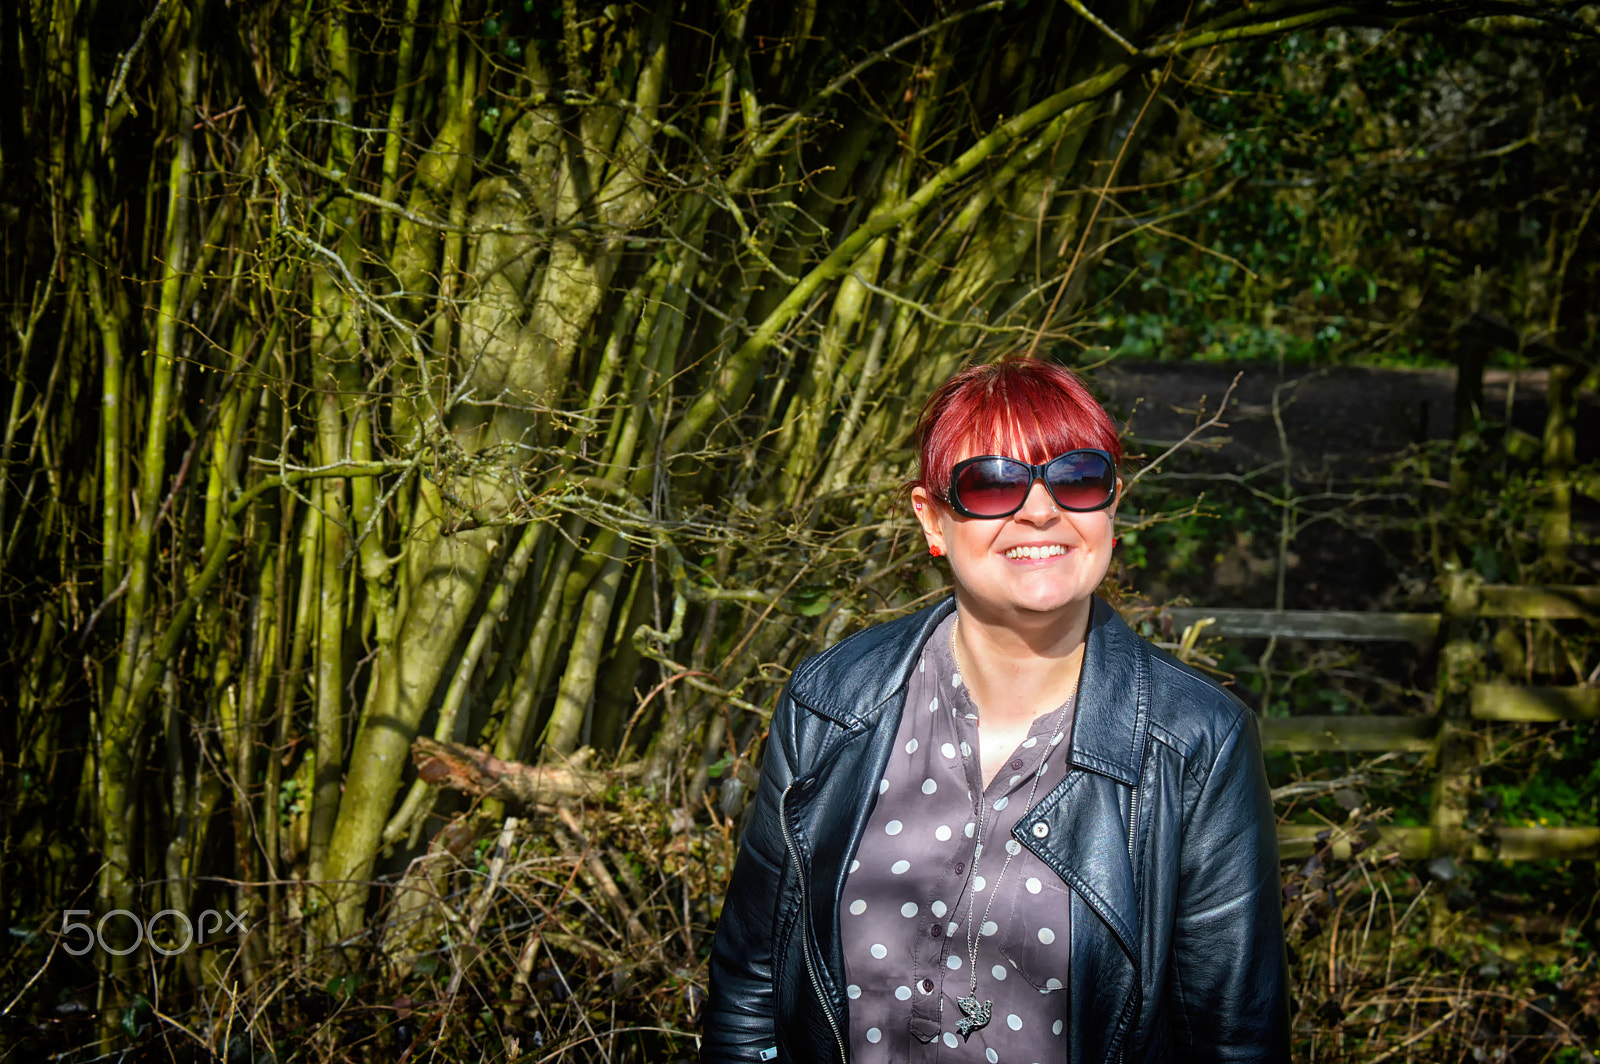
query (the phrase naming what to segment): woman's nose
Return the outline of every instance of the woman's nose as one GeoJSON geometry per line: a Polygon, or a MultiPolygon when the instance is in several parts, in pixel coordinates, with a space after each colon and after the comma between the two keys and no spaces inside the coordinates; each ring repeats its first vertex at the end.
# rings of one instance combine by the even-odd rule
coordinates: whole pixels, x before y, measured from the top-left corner
{"type": "Polygon", "coordinates": [[[1023,504],[1015,516],[1021,519],[1036,523],[1047,521],[1056,517],[1058,507],[1042,480],[1035,479],[1023,504]]]}

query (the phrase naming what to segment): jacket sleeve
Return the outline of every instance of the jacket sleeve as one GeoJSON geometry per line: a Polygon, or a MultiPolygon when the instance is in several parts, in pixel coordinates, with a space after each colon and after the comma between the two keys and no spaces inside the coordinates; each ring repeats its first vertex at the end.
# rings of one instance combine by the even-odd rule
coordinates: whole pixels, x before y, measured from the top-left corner
{"type": "Polygon", "coordinates": [[[775,710],[763,756],[763,765],[755,801],[747,823],[715,933],[710,960],[710,985],[700,1060],[709,1064],[771,1060],[776,1046],[773,959],[780,891],[793,885],[784,883],[783,870],[788,853],[782,835],[780,800],[794,776],[793,705],[786,688],[775,710]]]}
{"type": "Polygon", "coordinates": [[[1288,979],[1281,905],[1281,888],[1275,820],[1254,713],[1238,706],[1230,729],[1220,739],[1210,764],[1192,765],[1189,787],[1199,787],[1182,841],[1168,1010],[1181,1059],[1199,1061],[1288,1062],[1289,1054],[1288,979]]]}

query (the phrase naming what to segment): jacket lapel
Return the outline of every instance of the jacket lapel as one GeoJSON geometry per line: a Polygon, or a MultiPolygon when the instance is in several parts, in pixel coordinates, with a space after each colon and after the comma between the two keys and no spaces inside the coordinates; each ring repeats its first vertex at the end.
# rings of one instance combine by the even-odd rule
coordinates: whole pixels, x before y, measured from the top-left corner
{"type": "Polygon", "coordinates": [[[870,816],[900,722],[908,677],[933,629],[955,607],[953,598],[921,612],[869,630],[850,641],[852,653],[835,655],[831,648],[808,662],[791,687],[790,696],[815,717],[797,722],[806,734],[801,744],[817,753],[792,787],[787,806],[792,830],[803,835],[801,849],[809,858],[809,868],[800,870],[814,889],[805,918],[824,965],[822,975],[841,1022],[848,1022],[848,1004],[842,992],[843,955],[838,924],[838,906],[850,860],[854,857],[870,816]],[[825,831],[814,831],[809,825],[826,825],[825,831]]]}
{"type": "Polygon", "coordinates": [[[1073,892],[1069,994],[1073,1029],[1081,1035],[1072,1041],[1072,1060],[1097,1061],[1108,1059],[1140,1006],[1138,880],[1129,836],[1148,725],[1149,649],[1104,602],[1095,599],[1070,744],[1070,766],[1066,777],[1012,833],[1055,871],[1073,892]],[[1088,1044],[1096,1033],[1107,1038],[1104,1045],[1088,1044]]]}

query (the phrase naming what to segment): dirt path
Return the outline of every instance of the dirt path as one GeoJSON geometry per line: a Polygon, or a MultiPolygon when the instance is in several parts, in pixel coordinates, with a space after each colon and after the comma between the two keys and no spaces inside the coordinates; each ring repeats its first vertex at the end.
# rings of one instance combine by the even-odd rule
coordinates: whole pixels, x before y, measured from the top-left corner
{"type": "MultiPolygon", "coordinates": [[[[1291,369],[1279,398],[1284,426],[1297,474],[1311,480],[1370,473],[1413,444],[1450,437],[1455,387],[1454,371],[1335,367],[1322,370],[1291,369]]],[[[1213,411],[1236,373],[1244,373],[1225,419],[1227,427],[1209,431],[1206,466],[1240,473],[1279,461],[1282,451],[1272,413],[1273,394],[1281,382],[1272,367],[1200,363],[1152,363],[1118,362],[1096,371],[1091,378],[1114,414],[1127,420],[1133,441],[1151,458],[1193,428],[1203,399],[1207,413],[1213,411]]],[[[1538,437],[1544,429],[1547,379],[1545,371],[1491,372],[1485,376],[1485,414],[1492,420],[1503,420],[1510,397],[1513,425],[1538,437]]],[[[1579,461],[1600,457],[1600,397],[1588,392],[1582,398],[1578,423],[1579,461]]]]}
{"type": "MultiPolygon", "coordinates": [[[[1273,414],[1273,391],[1279,390],[1281,418],[1296,481],[1304,492],[1330,480],[1336,492],[1389,470],[1400,455],[1421,443],[1451,439],[1456,374],[1449,370],[1392,370],[1355,367],[1291,371],[1282,382],[1271,367],[1209,364],[1120,362],[1098,370],[1091,378],[1112,413],[1126,422],[1133,468],[1151,460],[1214,411],[1236,373],[1243,373],[1221,425],[1210,430],[1167,467],[1167,471],[1240,474],[1278,467],[1284,453],[1273,414]]],[[[1323,520],[1300,532],[1288,557],[1286,590],[1293,609],[1426,609],[1436,597],[1417,543],[1409,534],[1379,534],[1370,522],[1364,534],[1345,523],[1323,520]]],[[[1134,587],[1159,602],[1178,594],[1215,606],[1271,606],[1275,595],[1276,555],[1270,528],[1225,528],[1221,523],[1194,527],[1194,543],[1174,544],[1163,558],[1151,557],[1148,568],[1127,574],[1134,587]],[[1178,565],[1172,559],[1186,547],[1195,560],[1178,565]]],[[[1503,421],[1509,408],[1515,427],[1541,437],[1546,415],[1547,374],[1531,372],[1486,374],[1484,407],[1489,421],[1503,421]]],[[[1600,549],[1582,541],[1600,539],[1600,504],[1581,497],[1574,499],[1580,541],[1573,551],[1577,582],[1592,582],[1600,572],[1600,549]]],[[[1577,423],[1579,461],[1600,457],[1600,396],[1583,395],[1577,423]]],[[[1194,483],[1213,507],[1243,493],[1224,482],[1194,483]]],[[[1275,470],[1258,483],[1275,492],[1280,475],[1275,470]]],[[[1138,488],[1129,505],[1141,506],[1138,488]]]]}

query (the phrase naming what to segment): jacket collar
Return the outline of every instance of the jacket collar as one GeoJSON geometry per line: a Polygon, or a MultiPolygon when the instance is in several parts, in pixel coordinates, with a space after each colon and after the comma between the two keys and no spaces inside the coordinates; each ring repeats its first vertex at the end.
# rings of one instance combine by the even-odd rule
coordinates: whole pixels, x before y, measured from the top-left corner
{"type": "MultiPolygon", "coordinates": [[[[1149,658],[1140,652],[1141,641],[1106,602],[1094,598],[1070,746],[1073,764],[1133,786],[1138,780],[1139,760],[1148,720],[1149,658]]],[[[857,731],[877,726],[887,706],[902,698],[912,670],[936,626],[956,607],[953,595],[922,611],[858,633],[802,664],[791,685],[791,698],[808,709],[857,731]]]]}
{"type": "Polygon", "coordinates": [[[790,684],[790,696],[804,707],[854,729],[868,728],[878,723],[887,705],[902,696],[922,649],[941,620],[956,608],[953,595],[928,608],[885,624],[874,626],[854,635],[802,664],[790,684]]]}
{"type": "Polygon", "coordinates": [[[1070,751],[1074,765],[1108,776],[1130,786],[1138,783],[1141,753],[1149,720],[1149,657],[1142,641],[1123,621],[1110,605],[1097,597],[1093,601],[1088,638],[1080,680],[1070,751]]]}

